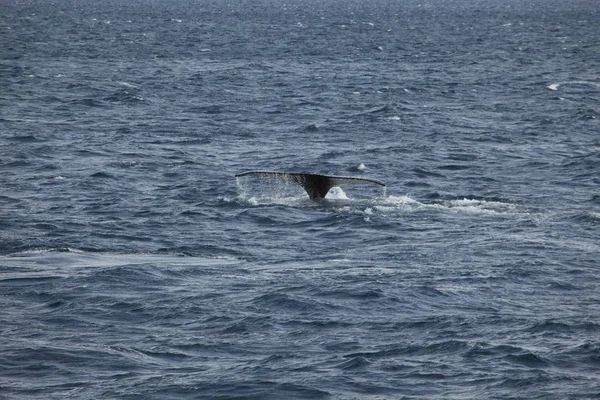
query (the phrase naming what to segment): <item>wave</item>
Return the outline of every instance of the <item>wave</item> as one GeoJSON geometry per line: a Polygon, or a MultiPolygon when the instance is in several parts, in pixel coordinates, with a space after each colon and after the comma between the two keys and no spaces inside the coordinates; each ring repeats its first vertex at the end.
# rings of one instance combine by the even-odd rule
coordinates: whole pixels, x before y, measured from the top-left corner
{"type": "Polygon", "coordinates": [[[385,358],[396,358],[402,356],[412,356],[416,355],[423,356],[434,354],[461,354],[465,353],[471,349],[473,345],[469,342],[460,340],[448,340],[424,345],[412,344],[395,344],[383,346],[381,349],[375,349],[370,351],[346,354],[344,357],[350,359],[355,359],[359,357],[369,360],[373,360],[385,358]]]}
{"type": "Polygon", "coordinates": [[[151,102],[144,98],[139,95],[139,91],[131,87],[124,87],[126,88],[119,89],[115,91],[109,95],[104,97],[103,100],[109,102],[113,103],[130,104],[137,104],[139,103],[144,104],[148,104],[151,102]]]}
{"type": "MultiPolygon", "coordinates": [[[[20,271],[23,266],[35,266],[36,270],[53,270],[76,266],[85,268],[94,267],[112,267],[142,265],[194,266],[200,265],[209,267],[234,264],[238,262],[237,258],[223,256],[215,257],[208,257],[192,256],[181,254],[126,253],[95,252],[66,247],[37,249],[23,251],[6,255],[0,256],[1,267],[19,267],[16,271],[20,271]]],[[[31,272],[28,268],[22,271],[25,275],[29,276],[31,272]]]]}
{"type": "Polygon", "coordinates": [[[573,222],[584,225],[591,226],[589,227],[600,225],[600,212],[587,211],[576,214],[567,216],[566,219],[573,222]]]}
{"type": "Polygon", "coordinates": [[[591,81],[575,80],[577,81],[568,81],[553,83],[547,86],[548,89],[555,91],[561,86],[568,85],[582,85],[591,86],[595,88],[600,89],[600,83],[591,81]]]}

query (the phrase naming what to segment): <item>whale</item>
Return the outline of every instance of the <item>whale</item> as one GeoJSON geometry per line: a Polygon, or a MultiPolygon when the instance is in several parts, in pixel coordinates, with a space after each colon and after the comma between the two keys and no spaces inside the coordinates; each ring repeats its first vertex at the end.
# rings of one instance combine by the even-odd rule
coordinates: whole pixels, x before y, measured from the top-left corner
{"type": "Polygon", "coordinates": [[[246,171],[235,174],[235,178],[247,176],[262,177],[279,179],[283,181],[300,185],[306,192],[311,200],[323,199],[327,194],[331,188],[341,186],[352,184],[375,184],[386,188],[386,183],[375,179],[358,177],[336,176],[308,173],[295,173],[268,171],[246,171]]]}

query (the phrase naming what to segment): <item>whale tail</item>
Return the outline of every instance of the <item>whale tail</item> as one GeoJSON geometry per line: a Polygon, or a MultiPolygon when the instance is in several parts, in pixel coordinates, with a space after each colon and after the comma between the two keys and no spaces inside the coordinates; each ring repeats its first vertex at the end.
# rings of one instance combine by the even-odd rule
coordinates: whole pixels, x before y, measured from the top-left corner
{"type": "Polygon", "coordinates": [[[354,177],[333,176],[305,173],[292,173],[265,171],[249,171],[236,174],[236,177],[250,176],[265,177],[270,177],[297,184],[303,187],[310,199],[321,199],[325,197],[329,190],[333,187],[351,184],[376,184],[385,187],[385,183],[374,179],[354,177]]]}

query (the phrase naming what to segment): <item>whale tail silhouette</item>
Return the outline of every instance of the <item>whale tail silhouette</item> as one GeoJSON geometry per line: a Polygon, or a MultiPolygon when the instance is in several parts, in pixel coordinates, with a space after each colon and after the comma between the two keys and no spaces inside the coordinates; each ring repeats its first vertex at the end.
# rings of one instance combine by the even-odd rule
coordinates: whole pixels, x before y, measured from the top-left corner
{"type": "Polygon", "coordinates": [[[265,177],[271,177],[297,184],[303,187],[310,199],[321,199],[325,197],[329,190],[333,187],[351,184],[376,184],[385,187],[385,183],[374,179],[354,177],[333,176],[305,173],[292,173],[265,171],[249,171],[236,174],[236,177],[250,176],[265,177]]]}

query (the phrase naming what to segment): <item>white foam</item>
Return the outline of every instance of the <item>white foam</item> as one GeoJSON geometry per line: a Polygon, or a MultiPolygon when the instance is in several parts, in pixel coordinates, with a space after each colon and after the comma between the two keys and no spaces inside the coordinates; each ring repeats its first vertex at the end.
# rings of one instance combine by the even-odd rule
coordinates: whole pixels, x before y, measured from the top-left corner
{"type": "Polygon", "coordinates": [[[515,212],[517,207],[513,204],[504,202],[490,200],[470,199],[465,198],[463,199],[451,200],[442,202],[442,206],[454,211],[479,214],[502,214],[515,212]]]}
{"type": "Polygon", "coordinates": [[[242,199],[246,201],[251,205],[255,206],[260,204],[260,203],[256,197],[247,198],[243,198],[242,196],[242,199]]]}
{"type": "MultiPolygon", "coordinates": [[[[386,195],[385,188],[380,196],[364,198],[360,192],[356,198],[353,192],[346,193],[342,188],[333,187],[324,199],[328,202],[327,209],[334,212],[360,214],[367,220],[376,215],[389,215],[415,212],[432,211],[444,213],[463,213],[468,214],[491,215],[520,214],[516,205],[506,202],[490,199],[483,199],[461,198],[450,200],[438,200],[430,202],[424,202],[416,200],[408,195],[401,196],[395,195],[386,195]]],[[[261,185],[255,188],[249,185],[248,189],[238,178],[238,195],[237,200],[252,206],[277,205],[296,207],[320,207],[323,203],[310,201],[308,196],[298,185],[281,183],[273,186],[265,187],[261,185]]]]}
{"type": "Polygon", "coordinates": [[[575,84],[582,85],[587,85],[600,89],[600,83],[591,81],[586,81],[579,80],[575,81],[567,81],[554,83],[547,86],[548,89],[556,91],[560,86],[567,85],[571,85],[575,84]]]}
{"type": "Polygon", "coordinates": [[[391,195],[389,196],[384,198],[383,200],[383,204],[396,205],[422,204],[408,196],[397,196],[391,195]]]}
{"type": "Polygon", "coordinates": [[[380,199],[372,200],[371,211],[364,210],[370,215],[373,211],[384,214],[403,212],[416,212],[429,211],[473,214],[486,215],[498,215],[518,213],[517,206],[513,204],[499,201],[472,199],[467,198],[454,200],[448,200],[430,203],[425,203],[414,199],[409,196],[392,196],[394,195],[380,199]]]}
{"type": "Polygon", "coordinates": [[[78,253],[80,254],[85,252],[79,249],[71,248],[49,248],[47,249],[41,249],[27,250],[14,254],[8,257],[17,256],[23,256],[40,254],[55,253],[62,253],[60,254],[69,253],[78,253]]]}
{"type": "Polygon", "coordinates": [[[140,88],[137,85],[133,84],[123,81],[119,82],[117,82],[121,85],[125,87],[132,88],[137,88],[135,89],[140,88]]]}
{"type": "Polygon", "coordinates": [[[223,256],[213,257],[184,256],[176,254],[156,254],[146,253],[126,254],[102,252],[87,252],[82,250],[70,248],[58,249],[54,248],[30,250],[0,257],[3,263],[13,263],[22,266],[28,263],[32,263],[42,265],[49,269],[53,269],[65,267],[98,267],[149,264],[153,263],[173,266],[180,265],[213,265],[239,262],[236,258],[223,256]],[[53,260],[60,261],[55,263],[49,262],[53,260]]]}

